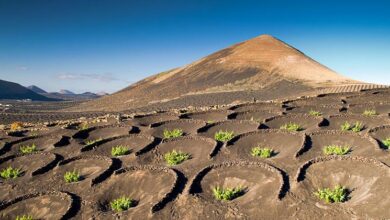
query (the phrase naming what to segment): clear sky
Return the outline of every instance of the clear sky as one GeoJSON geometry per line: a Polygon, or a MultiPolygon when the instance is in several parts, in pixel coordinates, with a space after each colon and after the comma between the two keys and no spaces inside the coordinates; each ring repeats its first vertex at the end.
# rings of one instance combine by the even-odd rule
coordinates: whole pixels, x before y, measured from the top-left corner
{"type": "Polygon", "coordinates": [[[122,0],[0,0],[0,79],[17,82],[26,86],[33,84],[49,91],[68,89],[77,92],[91,91],[96,92],[103,91],[114,92],[149,75],[187,64],[213,52],[239,42],[264,34],[270,34],[292,45],[321,63],[342,74],[360,80],[390,85],[390,1],[384,0],[359,1],[339,0],[259,0],[255,1],[243,0],[130,0],[126,1],[122,0]]]}

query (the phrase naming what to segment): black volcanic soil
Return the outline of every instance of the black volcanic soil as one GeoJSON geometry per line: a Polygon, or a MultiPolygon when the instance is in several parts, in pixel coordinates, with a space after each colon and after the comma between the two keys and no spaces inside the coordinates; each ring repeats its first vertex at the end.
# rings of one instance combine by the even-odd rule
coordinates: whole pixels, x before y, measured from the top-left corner
{"type": "Polygon", "coordinates": [[[0,215],[2,219],[16,219],[17,216],[21,217],[24,213],[28,213],[26,215],[34,216],[34,218],[39,219],[61,219],[67,216],[71,208],[72,204],[72,200],[71,196],[65,193],[55,192],[50,193],[45,193],[41,195],[28,195],[20,197],[17,201],[13,201],[14,203],[6,204],[4,205],[8,205],[2,210],[0,215]]]}
{"type": "Polygon", "coordinates": [[[275,203],[278,203],[279,197],[278,199],[279,192],[283,183],[282,177],[276,171],[272,170],[268,167],[263,167],[263,164],[256,164],[235,163],[231,164],[223,164],[219,166],[212,167],[211,170],[203,175],[202,179],[193,181],[192,186],[197,185],[198,189],[194,192],[192,196],[198,196],[203,206],[204,213],[210,213],[217,210],[213,210],[208,205],[209,202],[214,200],[212,189],[217,186],[224,187],[242,187],[245,189],[243,195],[231,201],[216,202],[216,206],[221,208],[225,207],[234,206],[243,213],[221,213],[221,217],[224,218],[245,217],[253,216],[260,214],[268,209],[272,209],[275,203]],[[263,207],[259,213],[259,206],[263,207]]]}
{"type": "Polygon", "coordinates": [[[385,126],[380,126],[372,129],[369,131],[371,136],[381,143],[382,144],[381,147],[385,148],[385,146],[383,144],[383,140],[390,138],[390,125],[383,125],[385,126]]]}
{"type": "Polygon", "coordinates": [[[121,156],[122,157],[126,157],[138,154],[139,152],[143,150],[154,142],[154,138],[151,136],[142,135],[134,134],[130,134],[132,135],[122,136],[110,139],[108,141],[93,147],[92,151],[88,146],[83,148],[82,151],[86,151],[91,150],[90,154],[97,154],[99,155],[111,157],[112,156],[111,152],[113,147],[120,146],[126,147],[129,151],[128,154],[121,156]]]}
{"type": "Polygon", "coordinates": [[[80,131],[73,136],[74,138],[78,139],[82,139],[85,141],[83,142],[104,139],[120,136],[130,134],[132,127],[130,126],[103,126],[101,127],[95,127],[85,130],[80,131]]]}
{"type": "Polygon", "coordinates": [[[379,102],[381,103],[358,104],[353,104],[349,106],[349,112],[355,114],[362,114],[367,110],[375,110],[377,114],[382,115],[386,115],[390,114],[390,103],[387,102],[387,103],[379,102]]]}
{"type": "Polygon", "coordinates": [[[205,136],[210,138],[214,138],[216,133],[220,131],[225,132],[233,132],[233,135],[237,135],[257,130],[259,128],[260,124],[260,123],[254,121],[236,120],[231,120],[227,121],[219,122],[211,124],[210,124],[204,127],[200,130],[200,135],[205,136]]]}
{"type": "Polygon", "coordinates": [[[341,115],[330,115],[328,119],[329,125],[323,128],[335,130],[341,130],[341,126],[345,123],[347,122],[352,125],[356,123],[356,122],[360,122],[364,125],[362,132],[366,131],[369,129],[385,124],[389,124],[390,120],[389,116],[365,116],[357,114],[358,115],[354,114],[346,115],[348,114],[345,114],[341,115]]]}
{"type": "Polygon", "coordinates": [[[152,127],[150,131],[152,136],[158,137],[160,138],[164,138],[164,131],[169,130],[167,131],[171,131],[174,129],[178,129],[182,130],[183,134],[183,135],[187,135],[196,134],[197,130],[200,128],[205,126],[206,124],[207,123],[201,120],[183,119],[179,119],[181,120],[176,120],[158,123],[156,124],[152,124],[152,127]]]}
{"type": "Polygon", "coordinates": [[[112,218],[117,214],[111,210],[109,203],[113,200],[119,198],[125,195],[134,199],[136,205],[128,210],[119,214],[120,217],[125,219],[134,218],[151,218],[155,208],[156,210],[160,205],[164,205],[164,198],[170,193],[171,193],[176,184],[176,173],[172,170],[162,167],[143,166],[139,167],[130,167],[126,169],[120,170],[110,177],[108,180],[101,184],[96,188],[97,194],[96,204],[94,204],[95,208],[98,211],[97,218],[112,218]]]}
{"type": "Polygon", "coordinates": [[[240,135],[230,142],[228,144],[227,148],[229,152],[240,159],[260,161],[275,163],[284,168],[287,169],[293,164],[296,163],[295,156],[304,145],[305,143],[305,137],[303,134],[293,133],[276,129],[265,129],[260,131],[251,132],[240,135]],[[271,157],[266,159],[258,158],[253,157],[250,153],[252,148],[255,147],[270,148],[274,150],[274,155],[271,157]]]}
{"type": "Polygon", "coordinates": [[[190,155],[190,159],[180,164],[172,166],[170,167],[180,170],[182,170],[190,176],[192,176],[197,173],[195,172],[209,163],[213,158],[217,149],[217,142],[210,138],[185,136],[187,137],[181,137],[164,141],[155,148],[150,154],[145,156],[153,163],[164,166],[164,165],[169,166],[164,159],[165,154],[174,150],[184,152],[190,155]]]}
{"type": "Polygon", "coordinates": [[[133,122],[135,122],[135,124],[142,126],[148,126],[154,123],[157,123],[170,120],[174,120],[179,118],[177,114],[167,113],[161,113],[163,114],[158,114],[142,115],[138,116],[133,119],[133,122]]]}
{"type": "Polygon", "coordinates": [[[32,124],[25,127],[27,132],[18,137],[8,135],[8,125],[0,134],[0,171],[8,167],[22,168],[23,176],[10,180],[0,179],[0,219],[15,219],[17,215],[31,215],[35,218],[48,219],[390,219],[390,201],[387,195],[390,183],[390,156],[382,141],[390,136],[390,119],[383,107],[390,95],[381,90],[346,94],[335,94],[317,101],[313,98],[294,100],[281,100],[274,103],[253,103],[225,106],[218,109],[190,109],[134,115],[126,115],[120,120],[107,116],[107,120],[99,121],[88,119],[50,125],[32,124]],[[351,191],[347,201],[343,203],[328,204],[320,200],[313,194],[318,188],[333,187],[338,184],[345,186],[351,191]],[[241,186],[246,190],[241,196],[231,201],[217,201],[211,192],[214,186],[234,187],[241,186]],[[135,206],[126,211],[117,213],[110,209],[109,202],[122,196],[128,196],[136,201],[135,206]],[[163,155],[173,149],[189,153],[192,158],[174,166],[168,166],[163,155]],[[325,156],[322,151],[323,147],[330,144],[351,146],[351,152],[343,156],[325,156]],[[275,153],[271,158],[263,159],[250,156],[251,147],[260,146],[274,148],[275,153]],[[367,127],[359,133],[340,131],[340,125],[344,122],[362,121],[367,127]],[[186,136],[166,140],[162,138],[163,129],[182,128],[186,136]],[[214,141],[214,134],[219,130],[235,132],[235,137],[226,143],[214,141]],[[294,121],[304,126],[305,130],[297,132],[290,132],[279,129],[282,124],[294,121]],[[78,170],[83,178],[77,183],[65,183],[64,172],[78,170]],[[20,146],[35,143],[40,151],[22,156],[19,151],[20,146]],[[130,148],[129,154],[117,157],[111,156],[111,148],[120,145],[130,148]],[[361,112],[368,104],[377,108],[380,115],[371,117],[362,116],[361,112]],[[315,106],[325,114],[319,117],[309,116],[307,112],[315,106]],[[89,122],[89,128],[83,132],[77,129],[80,122],[89,122]],[[85,140],[103,139],[92,145],[85,145],[85,140]],[[371,98],[373,103],[362,103],[365,97],[371,98]],[[341,104],[337,101],[346,99],[341,104]]]}
{"type": "Polygon", "coordinates": [[[231,110],[234,110],[234,112],[244,112],[263,111],[272,111],[277,112],[285,110],[285,106],[281,103],[259,102],[261,103],[250,103],[242,104],[231,107],[231,110]]]}
{"type": "Polygon", "coordinates": [[[211,123],[226,120],[228,117],[232,112],[233,111],[225,110],[214,110],[212,111],[206,111],[198,112],[183,114],[182,118],[186,118],[193,119],[202,120],[208,123],[211,123]]]}
{"type": "Polygon", "coordinates": [[[48,151],[53,150],[56,146],[61,145],[62,142],[66,142],[65,138],[63,136],[55,135],[44,135],[42,136],[30,137],[18,140],[19,141],[11,142],[9,145],[9,151],[7,155],[20,153],[20,148],[26,146],[30,146],[35,145],[37,151],[48,151]]]}
{"type": "Polygon", "coordinates": [[[326,146],[333,145],[350,147],[350,151],[347,155],[355,156],[376,157],[383,153],[377,143],[372,137],[363,135],[357,133],[349,132],[345,132],[334,130],[328,131],[321,131],[308,134],[309,140],[306,146],[306,152],[299,156],[300,161],[305,161],[315,157],[324,156],[323,149],[326,146]]]}
{"type": "Polygon", "coordinates": [[[290,115],[277,116],[270,118],[265,121],[266,126],[273,129],[279,129],[283,126],[287,124],[292,123],[300,125],[301,129],[300,131],[308,130],[312,130],[317,128],[323,123],[324,119],[320,116],[311,116],[303,114],[297,114],[293,115],[289,114],[290,115]]]}
{"type": "MultiPolygon", "coordinates": [[[[332,159],[310,165],[305,171],[304,179],[297,184],[297,192],[306,197],[308,205],[320,211],[330,209],[341,214],[347,211],[350,213],[350,217],[356,217],[363,216],[368,219],[384,218],[388,218],[390,205],[390,199],[382,196],[388,192],[387,186],[390,179],[389,167],[383,165],[378,162],[370,162],[360,158],[353,158],[345,159],[332,159]],[[312,192],[319,188],[334,186],[340,184],[350,189],[349,199],[345,203],[339,204],[328,204],[317,201],[312,192]]],[[[324,218],[332,218],[332,216],[324,212],[324,218]]]]}
{"type": "Polygon", "coordinates": [[[339,114],[342,109],[342,105],[303,105],[301,106],[295,106],[290,108],[285,112],[288,114],[292,113],[297,114],[308,114],[312,111],[315,111],[320,113],[321,115],[326,116],[332,115],[339,114]]]}
{"type": "Polygon", "coordinates": [[[58,156],[51,153],[33,153],[29,154],[15,156],[13,155],[11,156],[2,158],[0,165],[0,171],[9,167],[20,169],[21,173],[21,176],[15,179],[3,180],[5,184],[14,184],[23,185],[29,182],[33,175],[34,176],[43,173],[54,165],[58,159],[58,156]]]}
{"type": "Polygon", "coordinates": [[[265,120],[272,117],[277,116],[282,114],[282,112],[266,111],[247,111],[245,112],[237,112],[230,115],[229,116],[230,119],[245,120],[249,120],[259,122],[265,122],[265,120]]]}

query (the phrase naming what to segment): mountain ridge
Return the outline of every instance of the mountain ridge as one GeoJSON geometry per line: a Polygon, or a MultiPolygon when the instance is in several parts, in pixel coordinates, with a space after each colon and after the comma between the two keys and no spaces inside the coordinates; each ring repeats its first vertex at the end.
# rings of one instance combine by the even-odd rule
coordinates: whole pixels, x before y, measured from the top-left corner
{"type": "Polygon", "coordinates": [[[36,101],[55,101],[58,99],[49,98],[45,96],[39,94],[17,83],[12,82],[3,80],[0,80],[0,99],[15,99],[19,100],[24,99],[30,99],[36,101]]]}
{"type": "Polygon", "coordinates": [[[106,95],[108,94],[104,92],[94,93],[90,92],[86,92],[78,94],[73,92],[69,90],[63,89],[57,92],[48,92],[35,85],[33,85],[26,87],[29,89],[39,94],[49,98],[61,100],[82,100],[95,99],[106,95]]]}

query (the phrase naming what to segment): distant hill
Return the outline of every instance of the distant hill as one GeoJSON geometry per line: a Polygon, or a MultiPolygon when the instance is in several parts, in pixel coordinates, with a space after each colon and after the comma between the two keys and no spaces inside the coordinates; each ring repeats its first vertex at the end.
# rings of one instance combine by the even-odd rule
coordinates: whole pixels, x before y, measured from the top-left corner
{"type": "Polygon", "coordinates": [[[41,94],[46,94],[47,92],[46,91],[42,89],[37,86],[33,85],[26,87],[36,93],[41,94]]]}
{"type": "Polygon", "coordinates": [[[292,93],[286,94],[287,86],[293,86],[299,90],[310,90],[348,84],[362,83],[343,76],[322,65],[291,46],[269,35],[262,35],[219,51],[183,67],[178,68],[157,74],[140,81],[114,94],[81,104],[77,109],[90,110],[125,110],[196,94],[261,90],[269,88],[275,89],[276,97],[281,97],[285,95],[295,95],[292,93]]]}
{"type": "Polygon", "coordinates": [[[0,99],[30,99],[36,101],[55,101],[56,99],[49,98],[45,96],[39,94],[27,88],[22,86],[19,84],[3,80],[0,80],[0,99]]]}
{"type": "Polygon", "coordinates": [[[100,96],[105,96],[110,94],[106,92],[97,92],[99,93],[95,93],[100,96]]]}
{"type": "Polygon", "coordinates": [[[84,100],[100,98],[102,96],[107,95],[107,93],[102,92],[104,93],[96,94],[91,92],[87,92],[79,94],[77,94],[69,90],[67,90],[63,89],[58,92],[48,92],[34,85],[30,85],[32,86],[28,86],[27,88],[37,93],[46,97],[54,99],[69,100],[84,100]]]}
{"type": "Polygon", "coordinates": [[[58,92],[59,94],[68,95],[74,95],[76,94],[68,90],[63,90],[65,89],[61,90],[58,92]]]}
{"type": "Polygon", "coordinates": [[[59,92],[53,92],[44,94],[46,97],[59,99],[66,100],[84,100],[100,98],[101,96],[97,94],[91,92],[87,92],[79,94],[77,94],[67,90],[62,90],[59,92]],[[66,91],[68,92],[63,92],[66,91]]]}

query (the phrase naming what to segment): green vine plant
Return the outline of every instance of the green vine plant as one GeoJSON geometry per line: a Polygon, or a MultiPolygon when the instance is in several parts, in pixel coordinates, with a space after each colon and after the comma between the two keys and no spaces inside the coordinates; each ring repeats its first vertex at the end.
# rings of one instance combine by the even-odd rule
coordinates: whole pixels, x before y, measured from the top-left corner
{"type": "Polygon", "coordinates": [[[230,131],[226,131],[218,130],[220,131],[216,132],[214,136],[215,140],[219,141],[224,142],[230,141],[234,137],[234,133],[233,131],[229,132],[230,131]]]}
{"type": "Polygon", "coordinates": [[[327,188],[319,189],[315,192],[314,193],[315,196],[321,200],[325,201],[327,203],[341,203],[346,201],[348,196],[348,191],[346,188],[339,185],[334,188],[335,189],[327,188]]]}
{"type": "Polygon", "coordinates": [[[79,131],[83,131],[89,129],[89,127],[88,123],[83,123],[79,125],[78,128],[79,131]]]}
{"type": "Polygon", "coordinates": [[[133,199],[124,196],[110,202],[111,209],[116,212],[120,212],[125,211],[132,207],[134,207],[136,203],[133,199]]]}
{"type": "Polygon", "coordinates": [[[382,141],[383,145],[387,148],[385,149],[390,149],[390,137],[387,138],[383,140],[382,141]]]}
{"type": "Polygon", "coordinates": [[[184,132],[180,129],[175,129],[171,130],[165,129],[163,132],[164,139],[168,139],[180,137],[184,135],[184,132]]]}
{"type": "Polygon", "coordinates": [[[215,199],[223,201],[230,201],[238,197],[242,196],[245,192],[244,188],[240,186],[239,187],[229,188],[225,188],[217,186],[212,189],[212,191],[215,198],[215,199]]]}
{"type": "Polygon", "coordinates": [[[21,176],[22,174],[22,173],[21,169],[17,169],[13,168],[10,166],[6,168],[1,171],[0,172],[0,177],[7,180],[10,179],[14,179],[21,176]]]}
{"type": "Polygon", "coordinates": [[[66,183],[73,183],[78,182],[81,178],[80,173],[76,171],[69,171],[64,174],[64,179],[66,183]]]}
{"type": "Polygon", "coordinates": [[[164,158],[167,164],[171,166],[177,165],[182,163],[187,160],[191,158],[191,156],[190,154],[179,151],[174,150],[170,152],[169,152],[164,155],[164,158]]]}
{"type": "Polygon", "coordinates": [[[20,215],[16,216],[15,220],[34,220],[34,218],[30,215],[25,215],[19,216],[20,215]]]}
{"type": "Polygon", "coordinates": [[[312,110],[310,110],[309,113],[309,115],[314,116],[318,116],[316,117],[321,116],[322,116],[322,113],[318,111],[312,110]]]}
{"type": "Polygon", "coordinates": [[[364,126],[362,122],[356,122],[353,124],[348,123],[350,122],[346,122],[341,125],[341,130],[344,131],[348,131],[359,132],[363,130],[364,128],[364,126]]]}
{"type": "Polygon", "coordinates": [[[97,138],[99,139],[91,140],[86,140],[85,143],[86,146],[91,145],[93,145],[103,140],[102,138],[97,138]]]}
{"type": "Polygon", "coordinates": [[[33,145],[25,145],[20,147],[19,150],[22,154],[27,154],[32,153],[37,151],[37,148],[35,144],[31,144],[33,145]]]}
{"type": "Polygon", "coordinates": [[[343,155],[348,154],[351,150],[352,149],[348,146],[331,145],[330,145],[323,147],[323,153],[326,155],[343,155]]]}
{"type": "Polygon", "coordinates": [[[290,122],[286,124],[285,124],[280,127],[280,129],[286,130],[291,132],[292,131],[302,131],[303,129],[304,128],[300,125],[296,123],[290,122]]]}
{"type": "Polygon", "coordinates": [[[255,147],[251,149],[251,155],[255,157],[265,158],[269,158],[273,156],[275,152],[274,151],[273,149],[266,147],[265,148],[259,147],[255,147]]]}
{"type": "Polygon", "coordinates": [[[361,114],[364,116],[375,116],[379,114],[375,111],[377,110],[366,110],[361,114]]]}
{"type": "Polygon", "coordinates": [[[114,156],[121,156],[126,155],[130,153],[130,149],[129,148],[124,146],[119,145],[114,147],[113,147],[111,151],[111,155],[114,156]]]}

